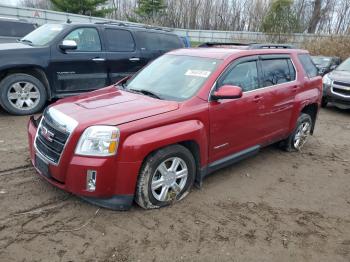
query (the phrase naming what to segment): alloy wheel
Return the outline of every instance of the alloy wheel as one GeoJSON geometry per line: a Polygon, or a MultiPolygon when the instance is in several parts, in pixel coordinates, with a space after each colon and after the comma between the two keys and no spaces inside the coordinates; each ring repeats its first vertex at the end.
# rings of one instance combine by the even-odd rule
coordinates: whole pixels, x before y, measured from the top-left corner
{"type": "Polygon", "coordinates": [[[296,132],[294,139],[294,147],[298,150],[300,150],[306,142],[309,135],[310,134],[311,126],[309,122],[304,122],[300,124],[296,132]]]}
{"type": "Polygon", "coordinates": [[[40,100],[40,93],[38,88],[33,84],[29,82],[23,81],[19,82],[17,82],[13,84],[12,84],[7,93],[7,98],[11,105],[16,108],[20,110],[29,110],[35,108],[38,104],[40,100]]]}
{"type": "Polygon", "coordinates": [[[159,201],[168,201],[175,198],[185,187],[188,176],[188,169],[186,164],[184,160],[178,157],[173,157],[164,161],[159,165],[154,173],[152,178],[151,189],[153,197],[159,201]]]}

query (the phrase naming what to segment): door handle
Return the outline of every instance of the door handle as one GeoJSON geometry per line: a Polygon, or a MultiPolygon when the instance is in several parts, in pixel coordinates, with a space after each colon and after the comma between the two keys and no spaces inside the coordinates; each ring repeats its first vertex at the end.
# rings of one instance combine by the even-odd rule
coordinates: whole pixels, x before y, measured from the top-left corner
{"type": "Polygon", "coordinates": [[[129,61],[134,62],[140,61],[140,58],[134,57],[130,58],[129,57],[129,61]]]}
{"type": "Polygon", "coordinates": [[[93,57],[92,61],[97,62],[104,62],[105,60],[105,58],[101,58],[98,57],[94,58],[93,57]]]}
{"type": "Polygon", "coordinates": [[[257,103],[261,101],[262,100],[262,96],[258,95],[256,95],[253,99],[253,101],[257,103]]]}

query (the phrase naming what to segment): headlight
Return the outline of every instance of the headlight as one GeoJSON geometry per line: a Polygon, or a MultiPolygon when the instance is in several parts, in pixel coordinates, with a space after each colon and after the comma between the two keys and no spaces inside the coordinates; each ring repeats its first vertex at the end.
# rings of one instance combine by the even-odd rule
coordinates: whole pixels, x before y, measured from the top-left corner
{"type": "Polygon", "coordinates": [[[327,73],[323,78],[323,84],[327,85],[331,85],[332,84],[332,80],[328,75],[327,73]]]}
{"type": "Polygon", "coordinates": [[[117,149],[119,140],[120,133],[118,128],[111,126],[91,126],[85,130],[83,134],[80,138],[78,144],[76,148],[75,153],[79,155],[96,156],[110,156],[116,154],[117,149]]]}

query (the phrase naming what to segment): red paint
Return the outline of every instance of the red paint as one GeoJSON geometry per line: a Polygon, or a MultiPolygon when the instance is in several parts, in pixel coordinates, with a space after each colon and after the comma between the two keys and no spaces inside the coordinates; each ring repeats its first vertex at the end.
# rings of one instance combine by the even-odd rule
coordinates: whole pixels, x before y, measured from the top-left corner
{"type": "MultiPolygon", "coordinates": [[[[307,52],[300,50],[239,50],[212,48],[190,49],[172,51],[173,55],[188,55],[223,59],[222,63],[208,79],[196,95],[190,99],[181,103],[154,99],[149,97],[120,90],[113,86],[108,87],[86,94],[61,100],[51,106],[78,121],[79,125],[71,136],[61,158],[59,166],[49,165],[50,173],[55,180],[48,178],[49,182],[60,188],[78,195],[105,197],[122,194],[134,194],[138,174],[143,161],[151,152],[165,146],[186,141],[193,141],[198,144],[200,151],[200,166],[204,167],[212,162],[255,145],[265,145],[286,138],[293,130],[297,119],[302,109],[309,104],[320,104],[322,92],[322,80],[320,76],[311,80],[307,78],[297,58],[297,54],[307,52]],[[278,88],[270,87],[259,89],[253,92],[243,93],[241,98],[235,99],[221,99],[208,102],[209,94],[216,80],[229,64],[236,59],[246,56],[260,54],[290,54],[297,71],[297,78],[294,82],[282,84],[278,88]],[[75,155],[74,151],[80,137],[87,126],[100,125],[116,125],[120,130],[120,141],[116,157],[84,157],[75,155]],[[89,168],[98,171],[96,192],[85,191],[86,172],[89,168]]],[[[36,131],[34,124],[30,122],[28,128],[29,145],[31,158],[33,163],[35,154],[33,144],[36,131]]],[[[232,95],[232,91],[227,89],[219,92],[232,95]]],[[[240,95],[237,88],[234,95],[240,95]]]]}

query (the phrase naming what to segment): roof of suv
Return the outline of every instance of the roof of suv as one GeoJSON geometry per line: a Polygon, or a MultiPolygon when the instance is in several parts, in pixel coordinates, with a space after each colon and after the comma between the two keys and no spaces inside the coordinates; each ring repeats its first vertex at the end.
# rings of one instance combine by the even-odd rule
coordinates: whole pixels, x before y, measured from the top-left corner
{"type": "Polygon", "coordinates": [[[280,54],[303,53],[308,53],[308,51],[299,49],[280,49],[276,48],[266,49],[243,49],[221,48],[188,48],[186,49],[179,49],[169,52],[169,54],[180,55],[195,56],[208,58],[219,59],[225,59],[233,55],[238,54],[252,55],[267,54],[280,54]]]}

